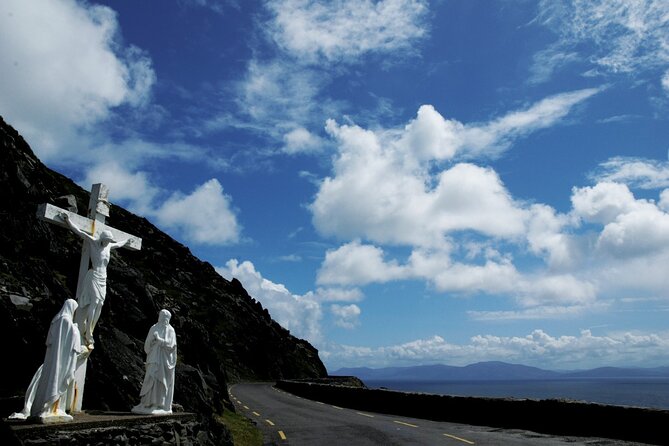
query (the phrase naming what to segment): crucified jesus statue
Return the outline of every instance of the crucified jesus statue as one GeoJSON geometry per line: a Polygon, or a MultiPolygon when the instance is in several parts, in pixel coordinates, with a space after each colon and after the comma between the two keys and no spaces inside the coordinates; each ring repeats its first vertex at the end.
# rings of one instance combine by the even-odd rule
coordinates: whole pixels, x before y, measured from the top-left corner
{"type": "Polygon", "coordinates": [[[67,400],[70,412],[81,412],[88,357],[93,349],[93,331],[99,319],[106,295],[107,269],[111,256],[111,250],[122,247],[134,251],[141,251],[142,239],[105,224],[105,219],[109,216],[110,204],[108,200],[109,189],[103,183],[93,184],[90,195],[87,218],[78,214],[47,203],[39,204],[36,215],[39,219],[69,229],[83,239],[76,294],[78,305],[74,318],[81,335],[81,343],[86,351],[77,358],[74,387],[67,400]]]}
{"type": "Polygon", "coordinates": [[[102,231],[99,236],[90,235],[74,224],[67,213],[63,212],[59,216],[63,219],[69,228],[89,245],[91,266],[88,270],[83,281],[80,295],[78,301],[79,306],[75,316],[75,321],[78,325],[87,346],[92,350],[93,344],[93,331],[99,318],[106,294],[107,267],[111,257],[111,250],[125,246],[129,239],[121,241],[116,241],[111,231],[107,230],[102,231]]]}

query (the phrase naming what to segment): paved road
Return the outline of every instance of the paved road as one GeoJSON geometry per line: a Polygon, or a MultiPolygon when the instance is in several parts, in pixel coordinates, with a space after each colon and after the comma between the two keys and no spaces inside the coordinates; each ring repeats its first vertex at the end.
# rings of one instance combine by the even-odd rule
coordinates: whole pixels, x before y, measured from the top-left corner
{"type": "Polygon", "coordinates": [[[508,430],[418,419],[364,412],[343,408],[305,399],[274,388],[272,383],[235,384],[230,390],[231,396],[238,411],[255,421],[264,434],[266,443],[272,445],[312,446],[421,445],[465,446],[470,445],[528,445],[559,446],[570,445],[623,446],[640,445],[636,443],[597,438],[559,437],[518,430],[508,430]]]}

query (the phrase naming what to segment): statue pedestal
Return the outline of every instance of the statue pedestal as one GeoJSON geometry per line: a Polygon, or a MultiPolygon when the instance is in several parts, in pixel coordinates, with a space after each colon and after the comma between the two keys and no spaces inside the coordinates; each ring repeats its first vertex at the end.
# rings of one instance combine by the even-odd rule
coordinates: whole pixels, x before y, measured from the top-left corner
{"type": "Polygon", "coordinates": [[[112,445],[120,442],[117,437],[125,437],[127,441],[119,443],[136,445],[147,444],[147,437],[152,438],[154,444],[175,444],[175,432],[181,444],[196,444],[204,432],[208,435],[212,444],[223,445],[232,445],[232,441],[226,443],[223,438],[215,437],[211,427],[202,421],[198,415],[184,412],[161,416],[151,415],[140,415],[124,412],[83,411],[74,415],[73,421],[59,424],[38,422],[15,420],[7,420],[6,424],[9,429],[8,436],[12,435],[16,442],[6,441],[4,436],[0,437],[0,445],[36,444],[48,445],[57,444],[97,444],[112,445]]]}

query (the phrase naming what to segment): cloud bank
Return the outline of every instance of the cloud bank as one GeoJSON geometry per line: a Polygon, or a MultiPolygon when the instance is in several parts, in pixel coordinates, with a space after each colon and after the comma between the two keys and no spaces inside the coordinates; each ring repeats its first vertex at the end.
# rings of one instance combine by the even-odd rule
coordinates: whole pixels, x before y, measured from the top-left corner
{"type": "Polygon", "coordinates": [[[353,302],[360,301],[363,297],[362,293],[357,288],[326,287],[307,292],[303,295],[297,295],[288,290],[285,285],[273,282],[257,271],[253,263],[249,261],[240,262],[236,259],[231,259],[223,266],[216,268],[217,272],[226,279],[237,278],[252,297],[256,299],[267,309],[274,320],[291,331],[293,335],[306,339],[314,344],[319,345],[324,342],[322,323],[325,314],[330,314],[334,325],[346,329],[354,329],[358,324],[358,319],[361,314],[361,308],[353,302]],[[325,311],[323,306],[330,302],[329,311],[325,311]]]}
{"type": "Polygon", "coordinates": [[[666,163],[632,158],[613,158],[602,164],[593,176],[594,186],[574,187],[571,196],[572,209],[562,214],[546,204],[525,202],[512,196],[495,170],[475,164],[470,160],[506,150],[518,139],[539,129],[555,125],[577,106],[601,90],[589,89],[555,95],[486,123],[468,125],[444,118],[431,106],[421,106],[415,118],[402,128],[368,130],[356,125],[341,125],[330,119],[325,126],[337,147],[330,175],[322,180],[310,208],[314,227],[323,235],[343,240],[339,247],[328,250],[318,272],[317,284],[329,286],[359,286],[405,280],[421,280],[440,293],[472,296],[477,295],[506,296],[516,304],[515,310],[468,313],[475,320],[567,318],[608,309],[612,299],[625,297],[627,293],[649,296],[661,294],[667,282],[660,266],[669,255],[669,190],[661,190],[656,201],[636,197],[630,188],[662,189],[668,186],[666,163]],[[517,265],[530,259],[534,267],[521,269],[517,265]],[[398,255],[397,246],[410,252],[398,255]]]}
{"type": "Polygon", "coordinates": [[[646,333],[620,332],[597,336],[589,330],[583,330],[577,335],[553,336],[542,330],[535,330],[524,336],[507,336],[479,335],[471,337],[468,343],[460,344],[452,343],[437,335],[400,344],[375,348],[341,345],[333,346],[320,352],[329,371],[333,371],[343,365],[350,367],[362,366],[375,367],[428,364],[467,365],[475,362],[497,360],[515,363],[520,363],[547,369],[563,370],[567,369],[598,367],[604,361],[607,365],[630,367],[637,365],[665,365],[666,350],[669,346],[669,333],[646,333]]]}

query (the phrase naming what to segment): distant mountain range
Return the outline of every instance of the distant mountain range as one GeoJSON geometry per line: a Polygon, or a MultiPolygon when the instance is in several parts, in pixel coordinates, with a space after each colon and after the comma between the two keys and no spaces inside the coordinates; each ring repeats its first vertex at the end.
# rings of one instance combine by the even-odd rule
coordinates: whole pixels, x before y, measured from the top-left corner
{"type": "Polygon", "coordinates": [[[489,362],[481,362],[461,367],[437,364],[433,365],[402,367],[391,367],[374,369],[365,367],[359,368],[341,368],[329,374],[336,376],[355,376],[363,380],[428,381],[460,381],[499,380],[543,380],[547,379],[604,378],[665,377],[669,378],[669,367],[645,368],[628,368],[604,367],[587,370],[571,371],[552,371],[523,365],[494,361],[489,362]]]}

